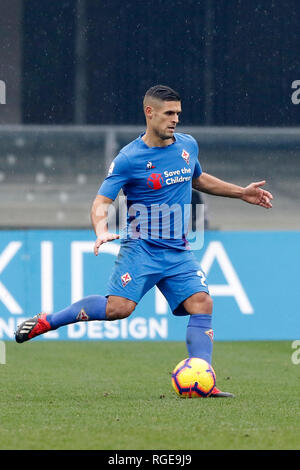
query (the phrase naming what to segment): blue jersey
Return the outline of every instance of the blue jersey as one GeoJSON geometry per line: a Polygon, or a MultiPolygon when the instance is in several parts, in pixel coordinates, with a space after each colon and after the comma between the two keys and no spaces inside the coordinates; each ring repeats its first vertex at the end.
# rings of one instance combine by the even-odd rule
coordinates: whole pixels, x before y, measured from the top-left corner
{"type": "Polygon", "coordinates": [[[98,194],[115,200],[121,188],[127,198],[127,222],[129,229],[126,235],[131,238],[141,238],[161,246],[186,249],[186,237],[190,212],[190,207],[192,191],[192,179],[201,175],[202,171],[198,158],[198,144],[192,136],[180,133],[174,133],[174,143],[165,147],[148,147],[142,139],[143,134],[123,148],[112,162],[106,178],[99,189],[98,194]]]}

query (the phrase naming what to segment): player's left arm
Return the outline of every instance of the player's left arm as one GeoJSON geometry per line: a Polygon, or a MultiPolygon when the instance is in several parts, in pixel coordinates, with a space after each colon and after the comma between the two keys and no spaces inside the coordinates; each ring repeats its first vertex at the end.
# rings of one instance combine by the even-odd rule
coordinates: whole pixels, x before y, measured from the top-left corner
{"type": "Polygon", "coordinates": [[[193,188],[202,192],[213,195],[240,199],[251,204],[258,205],[265,208],[272,208],[272,202],[273,197],[271,193],[262,188],[266,182],[265,180],[257,182],[254,182],[245,187],[239,186],[219,179],[207,173],[203,172],[200,176],[193,178],[193,188]]]}

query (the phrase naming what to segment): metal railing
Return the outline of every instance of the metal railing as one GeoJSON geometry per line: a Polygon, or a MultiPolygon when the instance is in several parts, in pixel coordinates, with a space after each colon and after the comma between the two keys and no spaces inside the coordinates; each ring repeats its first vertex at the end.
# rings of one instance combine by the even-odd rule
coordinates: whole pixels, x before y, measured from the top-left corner
{"type": "MultiPolygon", "coordinates": [[[[144,131],[144,126],[26,126],[0,126],[0,227],[90,227],[89,213],[90,205],[106,173],[111,161],[121,148],[144,131]]],[[[199,157],[203,170],[223,179],[243,185],[255,180],[266,179],[270,190],[274,193],[275,199],[271,217],[267,212],[259,212],[228,200],[210,197],[206,199],[211,226],[222,229],[251,229],[256,222],[259,228],[300,229],[298,209],[300,200],[300,128],[253,128],[217,127],[190,127],[178,126],[178,132],[189,133],[195,137],[199,145],[199,157]]]]}

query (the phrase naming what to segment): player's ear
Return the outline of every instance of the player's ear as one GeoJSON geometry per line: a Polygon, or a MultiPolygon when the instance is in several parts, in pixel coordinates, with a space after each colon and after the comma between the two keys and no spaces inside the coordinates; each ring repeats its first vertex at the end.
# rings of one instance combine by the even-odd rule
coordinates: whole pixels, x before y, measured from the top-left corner
{"type": "Polygon", "coordinates": [[[153,107],[149,105],[146,105],[144,109],[145,114],[146,118],[151,119],[153,115],[153,107]]]}

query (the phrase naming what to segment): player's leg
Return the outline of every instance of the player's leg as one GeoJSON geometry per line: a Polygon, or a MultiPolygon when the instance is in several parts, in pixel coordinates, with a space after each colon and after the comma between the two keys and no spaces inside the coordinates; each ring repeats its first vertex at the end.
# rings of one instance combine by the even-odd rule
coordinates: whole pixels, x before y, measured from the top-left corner
{"type": "Polygon", "coordinates": [[[111,321],[127,318],[134,310],[137,304],[137,303],[129,299],[122,297],[111,295],[108,298],[106,310],[106,320],[111,321]]]}
{"type": "MultiPolygon", "coordinates": [[[[169,271],[170,275],[160,281],[157,285],[166,298],[174,315],[178,316],[189,315],[186,336],[186,343],[189,357],[197,357],[205,359],[208,363],[212,364],[213,341],[212,316],[213,303],[206,282],[205,276],[198,263],[193,256],[191,252],[184,252],[184,254],[173,255],[174,261],[173,267],[169,271]],[[179,258],[181,262],[177,263],[175,258],[179,258]]],[[[231,393],[221,391],[215,387],[210,397],[234,397],[231,393]]]]}
{"type": "Polygon", "coordinates": [[[39,335],[66,325],[80,321],[97,320],[105,320],[107,300],[106,297],[99,295],[93,295],[84,298],[57,312],[49,314],[45,313],[41,313],[25,321],[18,326],[15,336],[16,341],[20,343],[27,341],[39,335]]]}
{"type": "Polygon", "coordinates": [[[17,327],[16,336],[16,340],[19,344],[49,331],[58,329],[63,326],[82,321],[108,320],[113,320],[125,318],[132,313],[136,305],[136,303],[126,298],[116,297],[112,298],[99,295],[91,295],[76,302],[62,310],[51,314],[41,313],[25,321],[17,327]]]}
{"type": "Polygon", "coordinates": [[[81,300],[74,303],[65,309],[53,314],[46,315],[46,319],[49,323],[52,330],[79,321],[87,321],[120,319],[125,318],[132,313],[136,305],[136,303],[126,298],[120,297],[107,297],[99,295],[93,295],[84,298],[81,300]]]}
{"type": "MultiPolygon", "coordinates": [[[[199,357],[205,359],[208,363],[212,363],[213,340],[212,317],[213,301],[207,292],[197,292],[189,297],[182,303],[182,307],[190,314],[190,316],[187,328],[186,339],[186,343],[189,355],[189,357],[199,357]],[[196,312],[202,312],[200,314],[196,312]]],[[[217,398],[223,397],[232,398],[235,396],[228,392],[222,392],[215,386],[210,396],[210,397],[217,398]]]]}
{"type": "Polygon", "coordinates": [[[213,303],[208,291],[204,276],[198,265],[184,263],[185,267],[185,271],[180,271],[176,274],[169,277],[165,278],[158,283],[159,288],[167,299],[172,311],[175,316],[189,316],[189,321],[187,326],[186,343],[189,357],[197,357],[202,358],[211,364],[212,362],[213,341],[212,318],[212,313],[213,303]]]}
{"type": "Polygon", "coordinates": [[[207,292],[202,291],[194,294],[187,298],[182,304],[183,307],[190,316],[187,328],[186,339],[186,343],[189,357],[199,357],[205,359],[208,363],[212,364],[213,340],[212,317],[213,302],[210,296],[207,292]]]}
{"type": "Polygon", "coordinates": [[[142,296],[156,283],[156,277],[148,273],[144,268],[145,254],[136,242],[132,242],[135,244],[127,244],[121,248],[109,281],[107,296],[97,295],[88,296],[57,312],[51,314],[41,313],[27,320],[18,326],[15,336],[16,342],[21,343],[51,330],[55,330],[60,327],[80,321],[111,320],[115,320],[125,318],[131,314],[142,296]]]}

